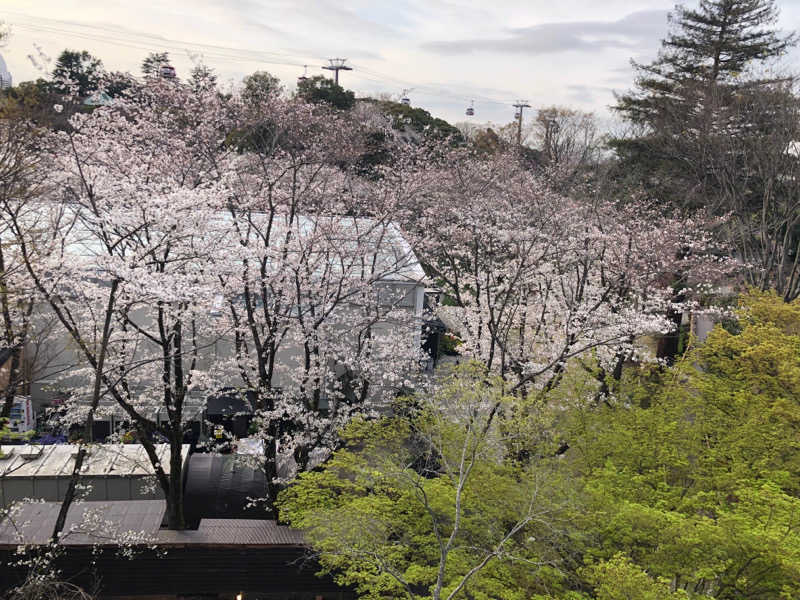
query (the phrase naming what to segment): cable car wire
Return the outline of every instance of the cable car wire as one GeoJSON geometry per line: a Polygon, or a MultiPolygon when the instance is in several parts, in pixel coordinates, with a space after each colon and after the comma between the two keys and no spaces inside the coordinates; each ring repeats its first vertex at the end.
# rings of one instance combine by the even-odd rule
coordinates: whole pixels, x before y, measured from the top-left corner
{"type": "MultiPolygon", "coordinates": [[[[172,52],[185,52],[190,55],[202,54],[202,58],[231,63],[250,62],[307,69],[314,61],[324,62],[321,58],[310,54],[303,58],[281,51],[258,50],[178,40],[144,32],[131,32],[100,25],[74,23],[53,19],[34,17],[14,10],[0,9],[0,13],[21,17],[25,21],[14,20],[13,25],[28,31],[64,35],[86,40],[97,41],[123,47],[147,51],[156,46],[172,52]]],[[[462,93],[428,84],[423,84],[384,73],[365,66],[355,65],[351,77],[388,86],[393,83],[402,85],[404,89],[414,89],[418,94],[469,102],[474,115],[474,102],[509,107],[514,103],[468,92],[462,93]]]]}

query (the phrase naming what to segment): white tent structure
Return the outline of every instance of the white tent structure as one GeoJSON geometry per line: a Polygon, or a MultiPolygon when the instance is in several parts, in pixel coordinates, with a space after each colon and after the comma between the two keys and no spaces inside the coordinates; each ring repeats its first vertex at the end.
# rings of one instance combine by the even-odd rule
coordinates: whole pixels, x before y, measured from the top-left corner
{"type": "MultiPolygon", "coordinates": [[[[50,502],[58,502],[63,500],[72,472],[79,446],[70,444],[50,445],[29,445],[0,445],[0,507],[7,507],[26,498],[33,498],[50,502]]],[[[119,500],[150,500],[163,498],[162,488],[156,483],[154,469],[142,446],[138,444],[104,444],[91,447],[81,470],[81,483],[89,487],[86,500],[108,501],[119,500]]],[[[164,470],[169,473],[169,445],[157,443],[156,450],[164,470]]],[[[189,453],[189,446],[185,444],[182,448],[182,459],[185,466],[189,453]]]]}

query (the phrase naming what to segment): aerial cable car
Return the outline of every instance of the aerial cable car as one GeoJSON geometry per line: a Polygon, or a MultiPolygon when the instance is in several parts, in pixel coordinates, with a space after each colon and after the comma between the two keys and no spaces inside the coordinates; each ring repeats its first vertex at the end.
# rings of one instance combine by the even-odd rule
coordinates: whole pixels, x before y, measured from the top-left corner
{"type": "Polygon", "coordinates": [[[474,101],[470,101],[470,106],[466,109],[465,114],[466,112],[466,116],[474,116],[475,112],[474,107],[474,101]]]}
{"type": "Polygon", "coordinates": [[[402,99],[401,97],[400,103],[404,105],[409,106],[411,102],[407,95],[411,90],[409,89],[404,89],[402,95],[402,99]]]}
{"type": "Polygon", "coordinates": [[[159,70],[161,78],[168,79],[176,79],[176,70],[170,64],[166,63],[161,65],[159,70]]]}

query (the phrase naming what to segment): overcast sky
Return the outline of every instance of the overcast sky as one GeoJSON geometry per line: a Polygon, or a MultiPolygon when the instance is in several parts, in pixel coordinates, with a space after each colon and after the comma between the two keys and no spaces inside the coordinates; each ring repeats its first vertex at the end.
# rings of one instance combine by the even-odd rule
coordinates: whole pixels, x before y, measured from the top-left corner
{"type": "MultiPolygon", "coordinates": [[[[409,93],[412,103],[453,122],[465,120],[464,109],[474,99],[476,122],[508,122],[513,116],[513,101],[525,98],[534,108],[556,104],[603,112],[613,101],[613,92],[630,88],[633,76],[629,60],[652,60],[667,29],[667,15],[676,0],[307,0],[0,0],[0,18],[12,26],[12,37],[1,51],[16,83],[40,75],[27,56],[36,53],[35,44],[53,59],[65,48],[88,51],[102,59],[107,69],[139,73],[140,62],[149,51],[169,51],[179,76],[187,74],[194,60],[201,59],[216,70],[222,82],[236,83],[254,70],[269,70],[291,88],[307,63],[309,74],[328,74],[320,69],[328,57],[347,57],[355,71],[341,73],[341,83],[361,94],[387,93],[399,98],[404,88],[414,88],[409,93]]],[[[800,0],[778,0],[782,12],[779,26],[786,30],[800,29],[800,0]]],[[[797,64],[800,52],[790,58],[797,64]]]]}

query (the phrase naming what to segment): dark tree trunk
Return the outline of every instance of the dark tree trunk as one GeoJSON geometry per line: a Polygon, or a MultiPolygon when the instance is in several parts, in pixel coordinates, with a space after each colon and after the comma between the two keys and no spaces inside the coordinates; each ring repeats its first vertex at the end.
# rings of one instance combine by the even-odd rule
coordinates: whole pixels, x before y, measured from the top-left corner
{"type": "Polygon", "coordinates": [[[4,392],[4,400],[0,414],[0,418],[9,419],[14,400],[19,391],[20,385],[23,379],[21,376],[22,360],[22,347],[16,347],[11,350],[11,354],[8,360],[9,366],[9,370],[8,383],[4,392]]]}
{"type": "Polygon", "coordinates": [[[111,322],[119,281],[113,280],[107,305],[99,354],[96,365],[92,401],[84,427],[84,436],[80,443],[68,486],[51,537],[52,542],[56,543],[65,525],[67,515],[74,498],[77,485],[81,470],[86,454],[86,445],[92,438],[94,415],[100,402],[104,363],[111,331],[111,322]]]}
{"type": "Polygon", "coordinates": [[[183,443],[182,430],[173,431],[170,442],[170,461],[169,488],[166,492],[168,517],[168,528],[175,530],[185,529],[185,523],[183,499],[183,476],[182,447],[183,443]]]}

